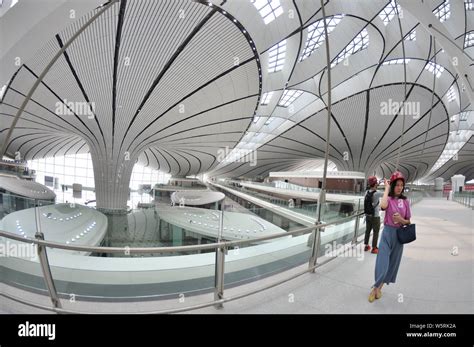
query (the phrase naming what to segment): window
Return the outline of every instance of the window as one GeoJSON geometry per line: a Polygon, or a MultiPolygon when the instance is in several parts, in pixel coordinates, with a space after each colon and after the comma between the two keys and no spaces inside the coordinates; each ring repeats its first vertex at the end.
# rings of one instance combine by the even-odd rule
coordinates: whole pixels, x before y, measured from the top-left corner
{"type": "Polygon", "coordinates": [[[167,174],[154,169],[137,164],[135,164],[132,173],[130,183],[130,188],[134,189],[138,189],[140,184],[151,184],[153,188],[155,183],[167,184],[171,176],[170,174],[167,174]]]}
{"type": "Polygon", "coordinates": [[[268,105],[271,99],[274,92],[272,91],[273,92],[268,92],[263,94],[261,102],[261,105],[268,105]]]}
{"type": "MultiPolygon", "coordinates": [[[[325,39],[324,27],[324,23],[322,19],[308,26],[308,34],[304,49],[300,58],[300,62],[307,58],[320,46],[321,46],[325,39]]],[[[344,16],[342,15],[331,16],[327,21],[327,30],[328,34],[333,30],[344,16]]]]}
{"type": "Polygon", "coordinates": [[[386,61],[381,65],[389,65],[400,64],[404,64],[404,61],[407,65],[410,61],[410,59],[394,59],[386,61]]]}
{"type": "MultiPolygon", "coordinates": [[[[29,168],[37,171],[37,176],[36,181],[40,182],[44,182],[44,176],[53,176],[59,179],[60,184],[65,184],[70,185],[74,183],[79,183],[86,187],[94,187],[94,173],[90,154],[86,153],[85,154],[69,155],[58,157],[42,159],[36,159],[28,161],[29,168]]],[[[144,184],[167,183],[171,175],[146,167],[136,164],[133,169],[130,184],[131,189],[137,189],[139,184],[144,184]]]]}
{"type": "Polygon", "coordinates": [[[448,102],[452,102],[452,101],[456,100],[456,96],[454,88],[454,84],[448,91],[447,95],[448,101],[448,102]]]}
{"type": "Polygon", "coordinates": [[[285,91],[280,100],[278,105],[280,106],[287,107],[294,102],[297,98],[303,94],[303,91],[297,90],[285,90],[285,91]]]}
{"type": "Polygon", "coordinates": [[[367,30],[363,29],[346,47],[332,62],[331,67],[333,67],[339,63],[347,57],[367,48],[369,44],[369,36],[367,30]]]}
{"type": "Polygon", "coordinates": [[[265,24],[268,24],[274,20],[284,12],[282,8],[279,0],[251,0],[253,4],[261,15],[263,19],[265,24]]]}
{"type": "Polygon", "coordinates": [[[459,114],[459,120],[462,121],[467,121],[468,116],[469,112],[465,111],[460,113],[459,114]]]}
{"type": "Polygon", "coordinates": [[[282,70],[284,64],[286,52],[286,40],[284,40],[279,43],[273,46],[269,51],[269,65],[268,72],[276,72],[282,70]]]}
{"type": "Polygon", "coordinates": [[[433,12],[434,15],[442,22],[446,21],[450,16],[450,5],[449,0],[446,0],[436,8],[433,12]]]}
{"type": "Polygon", "coordinates": [[[267,125],[268,125],[273,121],[274,117],[269,117],[264,124],[267,125]]]}
{"type": "Polygon", "coordinates": [[[444,73],[444,67],[441,66],[432,62],[428,62],[428,63],[429,64],[425,65],[425,69],[433,73],[438,79],[441,75],[443,71],[444,73]]]}
{"type": "Polygon", "coordinates": [[[388,24],[397,13],[397,9],[399,14],[400,12],[401,14],[401,9],[399,5],[398,4],[396,5],[394,0],[393,0],[380,12],[379,16],[382,20],[385,26],[388,25],[388,24]]]}
{"type": "Polygon", "coordinates": [[[474,46],[474,31],[469,31],[471,32],[466,33],[465,37],[464,48],[465,48],[469,47],[474,46]]]}

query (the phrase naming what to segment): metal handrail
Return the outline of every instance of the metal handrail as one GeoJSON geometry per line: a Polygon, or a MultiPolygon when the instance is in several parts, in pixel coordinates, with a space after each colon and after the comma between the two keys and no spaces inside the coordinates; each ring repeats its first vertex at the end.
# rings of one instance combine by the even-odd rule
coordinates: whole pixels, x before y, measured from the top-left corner
{"type": "MultiPolygon", "coordinates": [[[[323,265],[337,258],[337,256],[330,258],[324,262],[301,271],[288,277],[263,286],[257,289],[253,289],[234,296],[227,297],[211,301],[179,308],[160,310],[136,312],[127,312],[127,314],[164,314],[177,313],[200,309],[211,306],[222,305],[226,302],[234,301],[266,290],[277,286],[310,272],[323,265]]],[[[117,312],[89,312],[64,309],[65,308],[50,307],[42,305],[26,300],[17,297],[9,294],[0,293],[0,296],[3,296],[11,300],[34,307],[58,313],[69,314],[88,314],[92,315],[101,314],[117,314],[117,312]]]]}
{"type": "MultiPolygon", "coordinates": [[[[312,248],[312,253],[315,254],[315,245],[319,245],[320,233],[323,232],[325,227],[349,221],[354,218],[356,219],[354,234],[355,239],[359,228],[359,220],[363,213],[359,213],[343,219],[329,223],[319,224],[309,227],[302,228],[289,232],[285,232],[257,238],[250,240],[240,240],[219,242],[211,244],[173,247],[160,247],[136,248],[71,246],[38,239],[24,238],[12,233],[0,230],[0,237],[4,237],[23,242],[33,243],[39,246],[38,249],[40,263],[46,285],[54,283],[49,262],[46,260],[46,247],[73,250],[108,253],[120,253],[125,251],[129,254],[136,253],[160,253],[173,252],[185,250],[217,249],[216,254],[215,272],[216,276],[214,300],[210,302],[179,308],[158,311],[146,312],[136,312],[137,314],[166,313],[177,313],[212,306],[219,308],[223,307],[224,302],[235,300],[267,289],[273,287],[309,272],[314,272],[316,268],[323,264],[316,264],[315,258],[312,264],[314,254],[311,259],[308,268],[287,278],[277,281],[258,289],[245,292],[232,297],[224,297],[224,270],[226,251],[231,247],[259,241],[274,239],[286,236],[295,235],[311,231],[318,241],[313,243],[312,248]]],[[[1,292],[0,296],[34,307],[40,307],[58,313],[86,314],[87,312],[63,309],[59,297],[53,284],[48,287],[50,298],[54,306],[50,308],[32,302],[27,300],[18,298],[1,292]]]]}
{"type": "MultiPolygon", "coordinates": [[[[139,312],[130,312],[136,314],[177,313],[212,306],[219,308],[226,302],[233,301],[265,290],[274,287],[291,280],[304,274],[314,272],[316,268],[336,258],[337,255],[321,263],[316,263],[317,252],[311,256],[308,267],[304,270],[285,278],[271,283],[256,289],[250,290],[231,297],[224,297],[224,269],[226,250],[233,246],[242,245],[260,240],[260,241],[278,238],[284,236],[296,235],[310,231],[315,238],[312,243],[312,253],[319,248],[320,234],[328,226],[346,222],[355,218],[355,225],[353,238],[351,244],[354,246],[362,241],[357,241],[358,237],[360,217],[365,213],[360,213],[329,223],[319,224],[309,227],[302,228],[289,232],[285,232],[257,238],[250,240],[245,240],[227,241],[204,245],[198,245],[174,247],[161,247],[135,248],[71,246],[48,241],[26,238],[4,231],[0,231],[0,236],[24,242],[38,244],[46,256],[46,247],[59,248],[68,250],[93,251],[105,253],[113,253],[126,251],[131,253],[163,253],[184,250],[215,249],[219,249],[219,257],[216,256],[215,271],[216,269],[216,279],[219,277],[215,284],[215,293],[213,301],[179,308],[153,311],[139,312]]],[[[75,310],[63,309],[59,297],[53,285],[49,290],[49,295],[53,303],[53,307],[48,307],[4,293],[0,293],[0,296],[34,307],[40,308],[58,313],[87,314],[96,314],[89,312],[83,312],[75,310]]],[[[40,257],[40,262],[43,269],[43,274],[45,282],[54,283],[51,273],[51,270],[48,262],[43,260],[46,257],[40,257]]],[[[101,315],[106,312],[100,312],[101,315]]]]}
{"type": "Polygon", "coordinates": [[[364,215],[360,213],[332,222],[306,227],[291,231],[278,233],[246,240],[241,240],[225,241],[200,245],[161,247],[97,247],[68,245],[49,241],[41,240],[25,237],[5,231],[0,230],[0,237],[4,237],[28,243],[32,243],[48,247],[75,251],[99,253],[122,253],[126,251],[131,254],[152,253],[172,253],[182,251],[192,251],[212,249],[223,248],[229,248],[237,246],[289,236],[291,236],[319,229],[325,228],[332,225],[343,223],[352,219],[364,215]]]}

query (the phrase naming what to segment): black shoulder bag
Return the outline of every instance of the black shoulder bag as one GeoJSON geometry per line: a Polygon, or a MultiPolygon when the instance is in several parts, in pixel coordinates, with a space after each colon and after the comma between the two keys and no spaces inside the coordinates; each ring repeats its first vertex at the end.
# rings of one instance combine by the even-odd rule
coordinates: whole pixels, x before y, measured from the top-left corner
{"type": "Polygon", "coordinates": [[[404,244],[409,243],[415,240],[416,240],[416,229],[415,224],[410,224],[398,228],[397,231],[397,237],[400,243],[404,244]]]}
{"type": "Polygon", "coordinates": [[[415,224],[410,224],[397,228],[397,237],[400,243],[405,244],[412,242],[417,239],[416,238],[416,229],[415,224]]]}

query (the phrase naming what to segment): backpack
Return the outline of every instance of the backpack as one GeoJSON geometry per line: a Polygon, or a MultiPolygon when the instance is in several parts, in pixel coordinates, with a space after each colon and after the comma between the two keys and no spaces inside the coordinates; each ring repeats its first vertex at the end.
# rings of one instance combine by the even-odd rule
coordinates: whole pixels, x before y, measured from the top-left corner
{"type": "MultiPolygon", "coordinates": [[[[374,191],[368,190],[365,196],[364,201],[364,213],[367,215],[371,215],[373,216],[375,212],[375,209],[373,205],[373,196],[376,191],[374,191]]],[[[377,206],[378,202],[376,205],[377,206]]]]}

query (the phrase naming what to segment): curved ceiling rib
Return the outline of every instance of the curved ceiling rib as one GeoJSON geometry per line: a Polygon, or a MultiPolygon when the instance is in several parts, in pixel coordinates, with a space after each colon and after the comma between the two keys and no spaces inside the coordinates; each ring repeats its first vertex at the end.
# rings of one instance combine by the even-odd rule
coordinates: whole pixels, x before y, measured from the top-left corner
{"type": "MultiPolygon", "coordinates": [[[[90,152],[94,162],[95,176],[112,176],[116,185],[126,185],[129,169],[135,162],[179,176],[206,174],[210,176],[263,176],[272,170],[316,168],[324,153],[326,77],[325,43],[309,44],[317,38],[311,28],[322,20],[319,0],[280,0],[283,14],[266,23],[251,1],[155,1],[121,0],[89,26],[64,52],[48,73],[27,105],[7,145],[9,156],[19,151],[24,159],[90,152]],[[257,151],[257,163],[222,160],[230,153],[247,153],[257,151]],[[273,47],[285,40],[286,52],[279,57],[270,56],[273,47]],[[269,72],[268,65],[275,59],[280,59],[281,71],[269,72]],[[305,46],[314,47],[309,54],[305,46]]],[[[467,34],[472,31],[472,12],[461,6],[451,6],[452,15],[442,22],[431,13],[437,5],[435,0],[427,0],[422,4],[413,4],[406,0],[397,1],[404,13],[400,21],[404,37],[402,42],[397,19],[379,16],[391,1],[377,0],[358,3],[339,0],[326,2],[326,15],[337,18],[328,35],[331,42],[331,61],[339,61],[332,67],[333,95],[329,160],[336,169],[385,174],[393,170],[401,135],[403,139],[399,166],[411,180],[451,173],[450,166],[472,175],[467,159],[456,163],[449,160],[434,173],[429,173],[447,146],[449,134],[453,131],[450,117],[463,111],[471,111],[472,86],[466,85],[463,74],[474,75],[473,62],[464,56],[456,67],[452,63],[453,47],[448,48],[445,39],[435,39],[442,46],[434,53],[432,35],[439,35],[426,25],[429,20],[447,38],[464,47],[467,34]],[[403,76],[404,56],[407,70],[407,102],[417,108],[417,114],[407,116],[397,109],[384,115],[383,107],[404,100],[403,76]],[[369,40],[357,43],[358,33],[367,33],[369,40]],[[400,131],[405,120],[403,136],[400,131]]],[[[57,33],[9,77],[0,105],[0,140],[4,139],[8,126],[38,75],[58,51],[94,14],[94,10],[57,33]]],[[[466,47],[464,52],[471,54],[473,47],[466,47]]],[[[114,200],[112,193],[106,200],[114,200]]],[[[472,120],[467,127],[472,131],[472,120]]]]}

